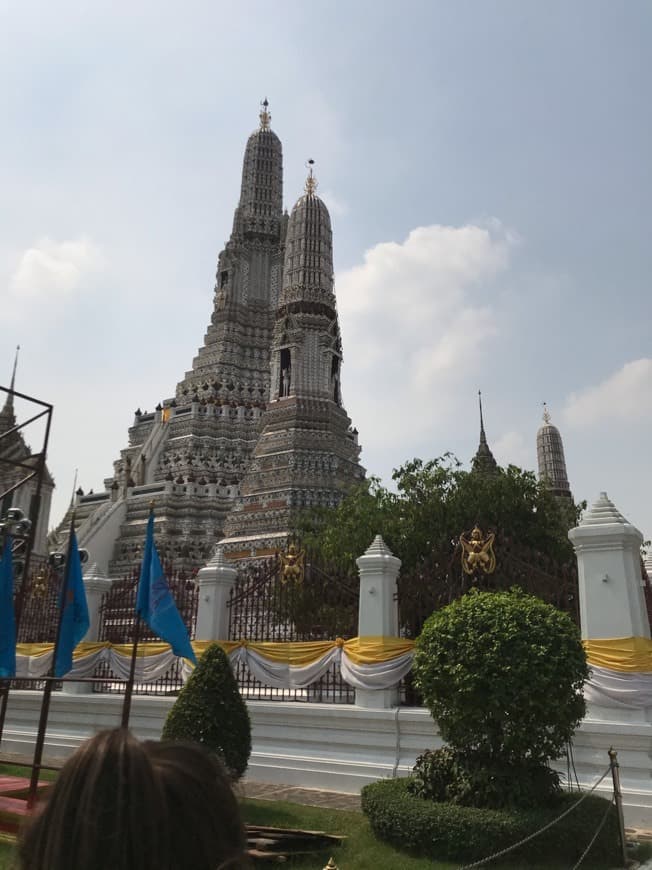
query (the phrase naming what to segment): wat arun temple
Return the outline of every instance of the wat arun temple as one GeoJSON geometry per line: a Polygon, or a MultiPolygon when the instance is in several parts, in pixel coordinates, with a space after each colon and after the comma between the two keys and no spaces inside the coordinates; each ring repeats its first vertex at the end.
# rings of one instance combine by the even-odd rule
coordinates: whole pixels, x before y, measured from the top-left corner
{"type": "MultiPolygon", "coordinates": [[[[153,413],[136,410],[127,443],[100,493],[77,491],[63,520],[46,542],[50,551],[64,548],[74,509],[80,546],[85,547],[100,573],[115,578],[139,566],[150,507],[154,507],[157,546],[164,560],[179,570],[195,570],[207,562],[218,544],[229,559],[260,559],[286,548],[301,510],[336,506],[352,486],[364,480],[357,432],[343,406],[341,388],[342,345],[334,291],[332,230],[328,209],[318,195],[311,160],[304,189],[289,215],[283,209],[282,142],[272,130],[267,100],[261,106],[258,129],[250,135],[245,148],[240,196],[234,215],[231,236],[218,258],[213,308],[203,344],[172,397],[158,403],[153,413]]],[[[561,436],[544,406],[544,421],[536,436],[539,476],[559,499],[571,499],[561,436]]],[[[497,473],[498,466],[487,443],[480,405],[480,443],[471,468],[479,474],[497,473]]],[[[0,433],[12,423],[11,409],[0,413],[0,433]]]]}
{"type": "MultiPolygon", "coordinates": [[[[203,343],[172,397],[159,403],[153,413],[136,412],[127,440],[102,493],[77,493],[69,510],[75,507],[78,538],[100,570],[115,577],[139,564],[150,505],[154,504],[156,541],[162,557],[179,568],[194,569],[206,562],[219,542],[229,558],[259,558],[285,547],[296,516],[302,509],[336,505],[349,488],[364,479],[357,434],[343,406],[340,386],[342,347],[334,290],[332,234],[329,212],[319,196],[311,162],[305,188],[289,215],[283,209],[282,142],[272,130],[267,101],[263,102],[258,129],[248,138],[243,161],[241,190],[230,237],[218,259],[213,309],[203,343]]],[[[53,548],[67,536],[70,510],[49,541],[53,548]]]]}

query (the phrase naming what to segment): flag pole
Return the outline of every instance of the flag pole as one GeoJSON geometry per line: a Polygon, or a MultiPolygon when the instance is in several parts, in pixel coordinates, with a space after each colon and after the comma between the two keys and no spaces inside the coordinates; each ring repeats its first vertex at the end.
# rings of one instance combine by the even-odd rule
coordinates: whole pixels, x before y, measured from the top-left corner
{"type": "Polygon", "coordinates": [[[129,722],[132,696],[134,687],[138,645],[140,637],[141,618],[139,610],[137,610],[135,624],[129,677],[125,689],[122,711],[121,728],[126,729],[129,727],[129,722]]]}
{"type": "MultiPolygon", "coordinates": [[[[141,616],[139,602],[139,595],[143,572],[149,569],[149,565],[144,564],[148,556],[147,537],[146,539],[138,584],[136,590],[136,618],[134,628],[133,642],[129,676],[125,690],[123,702],[121,722],[121,728],[126,729],[129,727],[131,704],[135,679],[135,673],[139,640],[141,631],[141,616]]],[[[151,500],[148,521],[153,517],[154,509],[154,502],[151,500]]]]}
{"type": "Polygon", "coordinates": [[[64,609],[65,609],[71,568],[72,547],[74,532],[75,514],[74,509],[72,514],[65,567],[60,599],[60,605],[56,636],[52,656],[52,661],[46,681],[42,701],[31,774],[27,803],[29,810],[33,807],[36,796],[40,772],[52,691],[53,690],[57,655],[60,643],[64,609]]]}
{"type": "MultiPolygon", "coordinates": [[[[11,677],[0,681],[0,744],[1,744],[6,714],[11,683],[11,677]]],[[[10,575],[12,584],[12,591],[14,586],[13,547],[11,534],[5,531],[4,533],[0,533],[0,547],[3,562],[8,553],[11,563],[11,571],[10,575]],[[9,540],[9,544],[7,546],[7,540],[9,540]]],[[[16,619],[15,606],[14,609],[14,647],[18,637],[17,632],[18,628],[16,619]]]]}

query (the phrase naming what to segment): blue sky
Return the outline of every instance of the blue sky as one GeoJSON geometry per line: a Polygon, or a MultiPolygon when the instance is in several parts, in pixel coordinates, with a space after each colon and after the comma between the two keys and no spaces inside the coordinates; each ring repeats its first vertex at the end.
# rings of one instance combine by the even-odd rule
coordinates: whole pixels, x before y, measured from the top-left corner
{"type": "Polygon", "coordinates": [[[284,143],[286,206],[301,193],[307,157],[315,158],[320,193],[330,207],[334,228],[336,284],[344,344],[343,392],[346,408],[360,432],[365,467],[387,481],[393,467],[416,455],[429,458],[450,449],[467,462],[478,446],[477,389],[483,389],[487,435],[498,461],[535,467],[535,438],[544,399],[563,435],[570,481],[576,497],[592,500],[605,489],[618,507],[648,537],[652,536],[650,433],[652,418],[651,171],[652,7],[646,2],[464,2],[198,2],[0,2],[0,192],[0,382],[8,382],[15,343],[22,345],[18,387],[55,403],[49,465],[59,485],[52,520],[58,520],[69,498],[75,466],[83,487],[99,489],[118,455],[135,408],[152,409],[188,370],[210,317],[216,257],[230,231],[244,144],[257,122],[258,103],[268,95],[275,129],[284,143]]]}

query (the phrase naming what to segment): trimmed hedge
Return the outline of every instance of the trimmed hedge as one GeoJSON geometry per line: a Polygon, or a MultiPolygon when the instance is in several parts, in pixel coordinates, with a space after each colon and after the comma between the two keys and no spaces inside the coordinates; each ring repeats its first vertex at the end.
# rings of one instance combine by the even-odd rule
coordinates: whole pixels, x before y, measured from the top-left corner
{"type": "Polygon", "coordinates": [[[199,743],[220,757],[232,778],[237,781],[246,770],[251,750],[251,727],[247,707],[241,696],[227,656],[217,643],[207,648],[168,714],[162,733],[163,740],[187,740],[199,743]]]}
{"type": "MultiPolygon", "coordinates": [[[[516,843],[554,819],[579,799],[578,793],[564,793],[548,806],[532,809],[484,809],[431,801],[416,797],[409,792],[410,778],[379,781],[362,789],[362,807],[376,836],[380,839],[418,855],[436,860],[471,862],[485,858],[516,843]]],[[[571,813],[547,831],[503,858],[523,867],[523,862],[553,860],[567,862],[570,866],[578,860],[594,835],[606,811],[609,801],[591,794],[571,813]]],[[[613,806],[611,812],[588,856],[592,867],[618,867],[621,854],[616,810],[613,806]]]]}

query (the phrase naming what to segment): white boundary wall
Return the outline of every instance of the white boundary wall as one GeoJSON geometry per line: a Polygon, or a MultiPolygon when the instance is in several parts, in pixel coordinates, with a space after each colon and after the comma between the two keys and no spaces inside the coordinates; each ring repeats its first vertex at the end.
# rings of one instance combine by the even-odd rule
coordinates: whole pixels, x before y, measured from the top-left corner
{"type": "MultiPolygon", "coordinates": [[[[370,709],[348,705],[256,701],[248,703],[253,727],[253,751],[247,776],[252,780],[357,793],[363,785],[381,778],[407,775],[420,751],[442,745],[428,711],[414,708],[370,709]]],[[[601,718],[587,718],[576,734],[574,744],[575,767],[581,786],[592,786],[608,765],[607,751],[611,745],[618,750],[627,825],[652,827],[652,722],[644,721],[640,714],[632,713],[631,722],[609,721],[607,710],[600,710],[601,718]]],[[[64,758],[95,731],[119,725],[122,697],[115,695],[72,695],[59,692],[53,694],[45,750],[46,757],[64,758]]],[[[2,747],[5,752],[32,754],[42,693],[13,690],[10,697],[2,747]]],[[[131,727],[140,738],[158,739],[173,697],[133,696],[131,727]]],[[[601,792],[610,793],[610,777],[605,778],[601,792]]],[[[558,768],[566,772],[565,760],[558,768]]]]}

